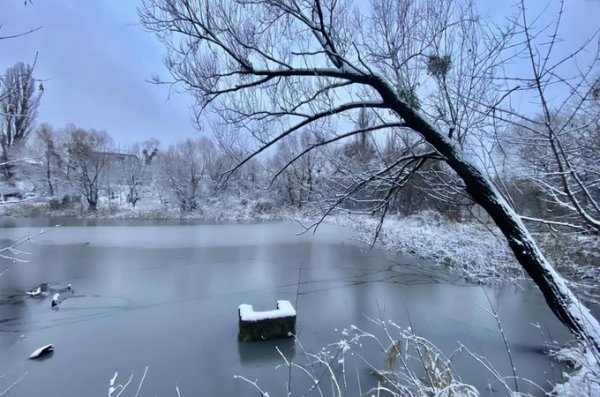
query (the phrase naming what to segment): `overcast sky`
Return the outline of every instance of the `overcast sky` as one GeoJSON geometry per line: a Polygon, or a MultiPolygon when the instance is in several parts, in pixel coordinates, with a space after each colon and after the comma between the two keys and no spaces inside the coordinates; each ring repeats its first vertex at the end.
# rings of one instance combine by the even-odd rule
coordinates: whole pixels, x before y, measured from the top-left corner
{"type": "MultiPolygon", "coordinates": [[[[167,87],[159,87],[145,82],[154,75],[168,76],[162,64],[164,49],[154,36],[144,31],[139,24],[136,9],[139,2],[134,0],[34,0],[33,5],[23,6],[23,0],[0,0],[0,21],[3,25],[0,34],[8,36],[41,25],[41,30],[21,38],[0,41],[0,72],[20,61],[32,63],[38,53],[35,75],[44,81],[45,90],[39,113],[39,122],[46,121],[59,128],[68,123],[74,123],[82,127],[106,130],[118,144],[125,145],[154,137],[166,144],[197,134],[191,122],[190,113],[191,99],[185,94],[169,93],[167,87]]],[[[569,39],[581,39],[600,26],[600,4],[594,0],[568,0],[563,33],[569,39]]],[[[479,0],[480,13],[496,18],[505,14],[514,0],[479,0]]],[[[531,0],[532,7],[538,7],[546,1],[531,0]]]]}
{"type": "Polygon", "coordinates": [[[189,108],[192,102],[189,96],[173,93],[169,96],[169,89],[145,82],[156,74],[167,76],[162,60],[164,51],[162,45],[139,25],[136,9],[137,0],[34,0],[33,4],[25,7],[22,0],[0,0],[0,22],[4,24],[0,33],[6,35],[24,31],[32,27],[41,26],[41,30],[21,38],[0,41],[0,72],[20,61],[32,63],[38,53],[35,76],[44,80],[45,89],[39,112],[39,122],[46,121],[59,128],[71,122],[83,127],[106,130],[121,145],[154,137],[166,144],[196,134],[191,122],[189,108]]]}

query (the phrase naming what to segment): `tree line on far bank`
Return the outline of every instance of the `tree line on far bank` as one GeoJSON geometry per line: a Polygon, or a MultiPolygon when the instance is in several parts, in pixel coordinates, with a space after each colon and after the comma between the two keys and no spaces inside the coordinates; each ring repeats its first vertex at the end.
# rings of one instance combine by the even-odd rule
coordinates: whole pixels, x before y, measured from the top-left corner
{"type": "MultiPolygon", "coordinates": [[[[376,214],[393,213],[404,217],[425,210],[433,210],[453,221],[472,219],[482,215],[473,201],[456,187],[456,178],[439,159],[431,159],[426,144],[400,128],[381,133],[372,131],[375,115],[363,108],[356,111],[352,122],[361,133],[344,139],[331,127],[307,128],[282,140],[263,156],[253,158],[238,168],[245,155],[254,148],[246,142],[241,146],[240,134],[223,125],[219,134],[194,136],[163,148],[159,140],[150,139],[121,148],[106,131],[82,128],[72,124],[58,128],[47,123],[35,124],[42,91],[29,89],[16,92],[27,97],[17,100],[5,92],[3,97],[11,99],[2,103],[2,195],[7,198],[11,196],[46,199],[51,209],[58,210],[82,206],[84,210],[95,212],[101,205],[126,204],[133,208],[141,202],[151,201],[167,208],[177,208],[184,215],[201,209],[207,200],[226,196],[243,201],[260,201],[263,207],[288,206],[300,209],[307,207],[328,210],[335,206],[352,211],[376,214]],[[407,155],[415,157],[401,177],[392,178],[385,169],[407,155]],[[15,114],[8,114],[5,110],[14,108],[12,103],[20,103],[29,116],[19,123],[15,114]],[[339,140],[335,145],[318,145],[329,140],[339,140]]],[[[495,179],[501,183],[516,210],[526,218],[539,219],[564,230],[591,230],[577,214],[559,203],[548,186],[557,185],[550,157],[539,153],[549,149],[541,145],[515,144],[509,152],[494,154],[495,179]]],[[[580,167],[593,168],[595,149],[598,145],[598,129],[582,129],[580,144],[588,155],[580,157],[580,167]]],[[[19,64],[5,73],[5,78],[20,70],[29,82],[20,86],[35,87],[35,81],[27,65],[19,64]]],[[[525,132],[516,129],[504,139],[508,141],[525,132]]],[[[598,190],[591,190],[594,199],[598,199],[598,190]]]]}

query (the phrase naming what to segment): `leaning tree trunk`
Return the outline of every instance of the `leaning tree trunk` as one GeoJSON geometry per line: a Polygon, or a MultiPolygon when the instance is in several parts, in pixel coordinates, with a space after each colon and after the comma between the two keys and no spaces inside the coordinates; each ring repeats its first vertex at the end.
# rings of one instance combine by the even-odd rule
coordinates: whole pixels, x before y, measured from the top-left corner
{"type": "Polygon", "coordinates": [[[519,217],[484,173],[470,161],[463,156],[460,150],[449,139],[398,97],[380,78],[373,83],[385,102],[402,118],[410,128],[421,134],[446,160],[449,165],[465,183],[467,191],[476,203],[484,208],[505,236],[512,251],[519,262],[540,289],[548,305],[561,322],[565,325],[577,336],[583,339],[590,348],[600,354],[600,323],[578,299],[566,284],[564,279],[560,276],[545,258],[519,217]]]}

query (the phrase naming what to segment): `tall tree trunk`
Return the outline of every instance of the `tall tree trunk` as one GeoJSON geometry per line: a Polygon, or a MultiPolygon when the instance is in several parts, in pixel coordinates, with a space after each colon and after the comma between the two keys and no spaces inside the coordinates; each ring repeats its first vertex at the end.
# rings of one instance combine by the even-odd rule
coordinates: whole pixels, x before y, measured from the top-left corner
{"type": "Polygon", "coordinates": [[[8,154],[9,147],[6,143],[4,138],[3,137],[1,146],[2,150],[2,155],[0,158],[0,163],[4,164],[0,167],[6,179],[8,180],[12,179],[13,175],[12,168],[8,154]]]}
{"type": "Polygon", "coordinates": [[[561,322],[572,332],[583,339],[590,347],[600,354],[600,324],[570,290],[563,279],[553,268],[539,249],[519,217],[502,196],[487,176],[476,166],[462,155],[462,151],[449,139],[398,97],[383,81],[378,79],[375,85],[382,98],[407,124],[411,128],[422,135],[446,160],[450,167],[459,175],[466,185],[466,189],[475,202],[485,209],[506,238],[510,247],[518,261],[540,289],[548,305],[561,322]]]}
{"type": "Polygon", "coordinates": [[[49,194],[50,196],[54,196],[54,189],[51,180],[51,160],[49,156],[47,156],[46,172],[48,188],[49,190],[49,194]]]}

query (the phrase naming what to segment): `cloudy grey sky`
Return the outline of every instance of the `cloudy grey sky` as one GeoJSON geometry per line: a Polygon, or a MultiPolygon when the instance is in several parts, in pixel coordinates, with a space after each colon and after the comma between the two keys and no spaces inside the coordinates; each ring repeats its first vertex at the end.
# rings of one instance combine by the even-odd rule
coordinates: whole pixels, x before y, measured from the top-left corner
{"type": "MultiPolygon", "coordinates": [[[[35,75],[44,81],[45,90],[38,121],[46,121],[59,128],[70,122],[88,128],[103,129],[110,133],[118,144],[124,145],[153,137],[166,144],[197,134],[191,122],[189,107],[193,103],[186,94],[169,93],[168,87],[159,87],[145,82],[154,75],[168,76],[162,64],[164,49],[154,36],[144,31],[139,24],[136,10],[139,0],[33,0],[33,5],[23,6],[23,0],[0,0],[0,21],[3,25],[0,34],[6,35],[20,32],[41,25],[41,30],[19,39],[0,41],[0,72],[20,61],[32,63],[38,53],[35,75]]],[[[569,40],[579,41],[599,27],[600,5],[597,0],[567,0],[563,34],[569,40]]],[[[496,19],[508,14],[510,6],[517,1],[478,0],[478,8],[482,14],[496,19]]],[[[532,0],[528,3],[533,10],[548,4],[555,8],[557,0],[544,1],[532,0]]]]}
{"type": "Polygon", "coordinates": [[[38,53],[35,76],[44,80],[45,89],[39,112],[39,121],[46,121],[59,128],[71,122],[83,127],[106,130],[121,146],[154,137],[165,144],[196,134],[191,122],[189,108],[192,102],[189,96],[170,92],[166,87],[159,87],[145,82],[155,74],[166,76],[167,72],[162,65],[163,47],[154,37],[139,26],[136,8],[138,2],[133,0],[34,0],[33,4],[25,7],[22,0],[0,0],[0,21],[3,25],[0,35],[10,35],[41,25],[41,30],[17,39],[0,41],[0,72],[20,61],[32,63],[38,53]]]}

